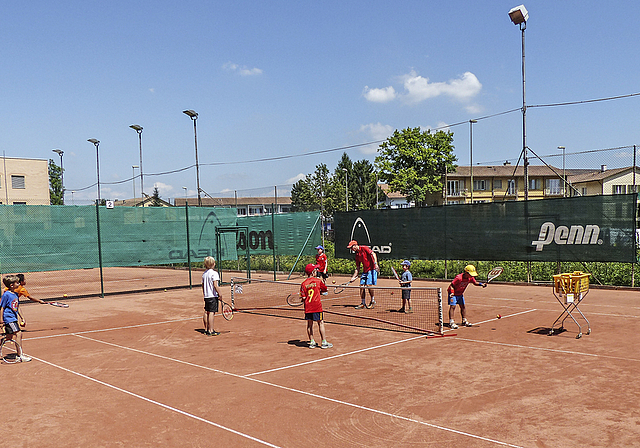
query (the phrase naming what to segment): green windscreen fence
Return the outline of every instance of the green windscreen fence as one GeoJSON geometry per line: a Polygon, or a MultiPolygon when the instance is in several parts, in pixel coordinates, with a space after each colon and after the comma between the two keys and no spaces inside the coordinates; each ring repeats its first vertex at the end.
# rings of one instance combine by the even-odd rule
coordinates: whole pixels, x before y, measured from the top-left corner
{"type": "Polygon", "coordinates": [[[334,216],[336,243],[336,257],[348,258],[353,256],[346,248],[348,242],[353,239],[372,248],[383,258],[538,261],[600,261],[635,262],[635,241],[637,194],[624,195],[609,195],[541,200],[388,210],[339,213],[334,216]]]}
{"type": "Polygon", "coordinates": [[[57,285],[67,282],[68,297],[108,293],[200,285],[200,273],[192,276],[190,266],[208,256],[225,260],[233,260],[246,255],[248,246],[250,255],[311,255],[315,253],[314,248],[320,241],[320,229],[317,212],[256,216],[238,219],[235,208],[168,207],[117,207],[109,209],[103,206],[64,206],[0,205],[0,273],[30,273],[28,282],[30,293],[34,287],[39,298],[61,297],[63,291],[57,285]],[[225,232],[216,234],[216,229],[235,229],[243,226],[243,232],[225,232]]]}

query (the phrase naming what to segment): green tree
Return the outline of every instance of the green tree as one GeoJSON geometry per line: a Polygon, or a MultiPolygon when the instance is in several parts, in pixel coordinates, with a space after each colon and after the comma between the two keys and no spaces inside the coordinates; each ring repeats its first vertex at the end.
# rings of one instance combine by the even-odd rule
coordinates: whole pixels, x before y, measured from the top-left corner
{"type": "Polygon", "coordinates": [[[395,130],[393,135],[379,146],[375,164],[379,172],[379,178],[387,182],[390,190],[399,192],[406,196],[409,201],[414,201],[417,206],[424,206],[430,194],[442,192],[445,173],[454,171],[456,158],[453,152],[453,133],[441,131],[433,133],[429,130],[421,131],[420,127],[405,129],[401,131],[395,130]]]}
{"type": "Polygon", "coordinates": [[[163,206],[162,201],[160,197],[158,188],[154,187],[153,193],[151,198],[152,202],[150,206],[155,207],[159,207],[163,206]]]}
{"type": "Polygon", "coordinates": [[[57,166],[52,159],[49,159],[48,170],[50,190],[50,205],[64,205],[64,201],[62,179],[62,171],[61,167],[57,166]]]}

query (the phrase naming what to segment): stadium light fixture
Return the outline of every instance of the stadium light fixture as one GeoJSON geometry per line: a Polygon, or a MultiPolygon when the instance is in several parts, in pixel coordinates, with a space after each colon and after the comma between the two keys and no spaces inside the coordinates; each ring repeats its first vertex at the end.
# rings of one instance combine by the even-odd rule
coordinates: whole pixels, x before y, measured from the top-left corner
{"type": "MultiPolygon", "coordinates": [[[[142,135],[143,127],[136,124],[134,124],[129,126],[137,132],[139,139],[139,165],[140,173],[141,193],[141,197],[144,201],[143,173],[143,168],[142,160],[143,162],[142,151],[142,135]]],[[[134,196],[135,199],[135,193],[134,196]]]]}
{"type": "Polygon", "coordinates": [[[198,161],[197,138],[197,128],[196,124],[198,115],[194,110],[185,110],[182,112],[192,119],[194,127],[195,154],[197,184],[198,207],[202,207],[201,197],[201,193],[199,177],[199,165],[198,161]]]}
{"type": "Polygon", "coordinates": [[[63,157],[64,151],[60,149],[53,149],[52,151],[58,154],[60,158],[61,179],[61,185],[62,201],[63,206],[64,204],[64,191],[65,193],[64,184],[64,176],[63,161],[63,157]]]}
{"type": "Polygon", "coordinates": [[[526,139],[526,105],[525,60],[525,33],[526,25],[529,15],[524,5],[520,5],[511,9],[509,12],[509,16],[512,22],[520,27],[522,38],[522,92],[523,104],[522,108],[523,122],[523,150],[522,150],[524,170],[524,197],[525,201],[528,200],[529,183],[528,172],[528,167],[529,163],[528,159],[526,139]]]}
{"type": "Polygon", "coordinates": [[[87,141],[95,145],[96,151],[96,158],[97,162],[96,166],[97,172],[97,203],[99,206],[101,199],[100,185],[99,166],[99,147],[100,141],[94,138],[92,138],[87,140],[87,141]]]}

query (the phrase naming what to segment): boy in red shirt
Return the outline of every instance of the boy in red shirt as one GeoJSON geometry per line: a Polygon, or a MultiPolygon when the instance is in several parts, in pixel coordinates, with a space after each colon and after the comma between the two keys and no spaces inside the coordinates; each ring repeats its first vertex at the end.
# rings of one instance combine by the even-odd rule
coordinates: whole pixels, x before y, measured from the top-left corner
{"type": "Polygon", "coordinates": [[[481,283],[476,280],[477,273],[474,265],[467,265],[465,268],[463,273],[457,275],[450,284],[447,290],[448,294],[449,314],[450,321],[449,325],[453,330],[458,328],[454,320],[455,308],[457,304],[459,305],[462,319],[462,325],[470,327],[473,325],[466,319],[466,310],[464,296],[464,292],[469,283],[479,286],[486,287],[486,283],[481,283]]]}
{"type": "Polygon", "coordinates": [[[307,334],[310,341],[309,348],[313,348],[317,347],[313,334],[313,321],[317,322],[322,342],[320,346],[322,349],[331,348],[333,344],[326,342],[325,327],[323,317],[323,311],[321,299],[322,292],[327,292],[327,286],[315,276],[316,266],[312,264],[308,264],[305,268],[305,272],[308,277],[300,286],[300,296],[304,302],[305,314],[305,319],[307,322],[307,334]]]}
{"type": "Polygon", "coordinates": [[[319,278],[323,278],[322,279],[325,284],[328,277],[327,270],[327,256],[324,248],[321,244],[315,248],[318,252],[316,256],[316,262],[317,274],[319,278]]]}

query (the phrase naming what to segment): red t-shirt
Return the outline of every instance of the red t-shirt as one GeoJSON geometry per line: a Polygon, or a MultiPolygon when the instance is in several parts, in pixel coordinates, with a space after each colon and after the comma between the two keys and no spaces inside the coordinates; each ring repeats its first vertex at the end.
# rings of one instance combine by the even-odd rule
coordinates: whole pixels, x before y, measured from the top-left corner
{"type": "Polygon", "coordinates": [[[324,273],[326,272],[327,262],[327,257],[325,253],[321,253],[323,254],[316,255],[317,268],[319,272],[324,273]]]}
{"type": "Polygon", "coordinates": [[[375,266],[375,262],[373,252],[368,246],[360,245],[358,251],[356,251],[355,256],[356,267],[359,268],[360,264],[362,264],[362,272],[367,272],[373,270],[375,266]]]}
{"type": "Polygon", "coordinates": [[[300,285],[300,294],[304,301],[305,313],[310,313],[323,312],[321,297],[321,293],[328,290],[325,284],[320,279],[313,277],[309,277],[300,285]]]}
{"type": "Polygon", "coordinates": [[[465,279],[463,273],[456,275],[456,276],[451,283],[447,289],[448,293],[458,296],[463,294],[465,290],[469,283],[478,284],[474,276],[469,276],[465,279]]]}

